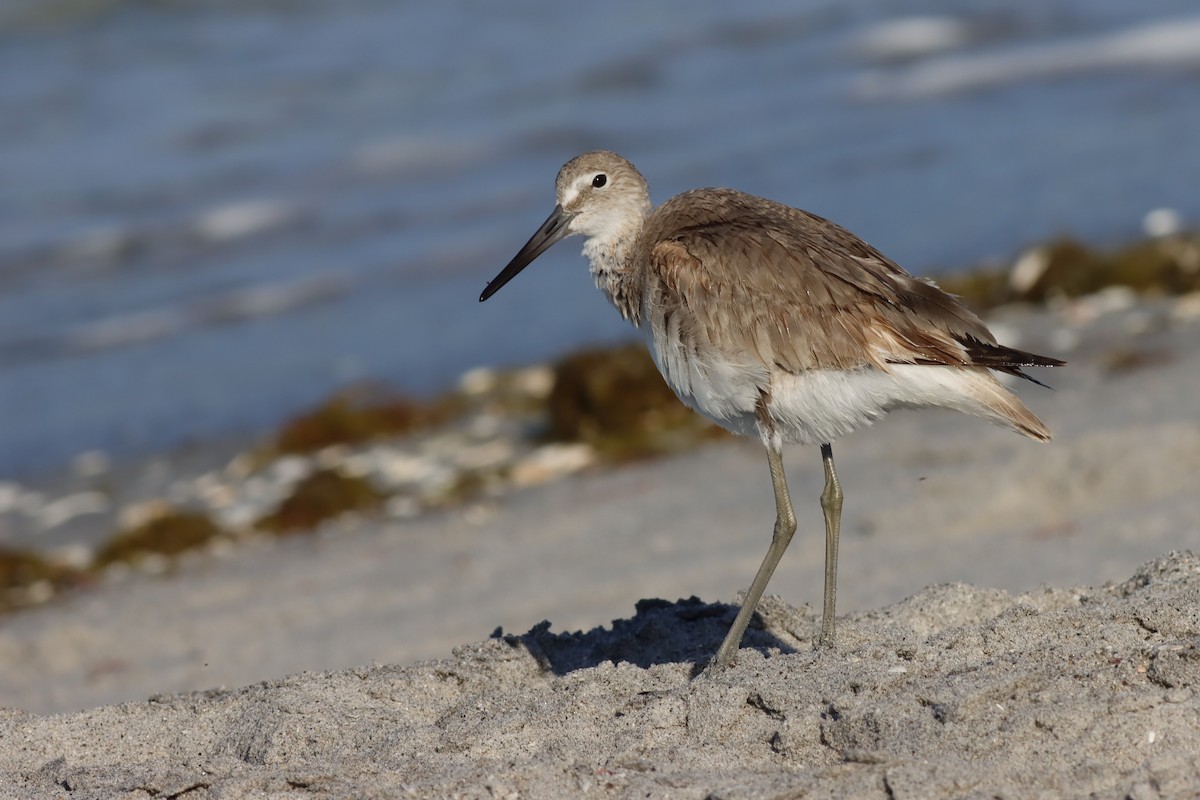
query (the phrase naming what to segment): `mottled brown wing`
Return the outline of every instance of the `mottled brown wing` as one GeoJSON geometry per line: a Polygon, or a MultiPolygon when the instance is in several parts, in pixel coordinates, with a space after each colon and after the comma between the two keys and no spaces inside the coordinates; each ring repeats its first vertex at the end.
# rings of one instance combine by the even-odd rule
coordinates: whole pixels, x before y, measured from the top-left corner
{"type": "Polygon", "coordinates": [[[845,229],[806,212],[729,190],[702,190],[682,196],[687,202],[668,201],[655,216],[649,259],[665,290],[657,301],[694,319],[711,343],[726,352],[751,354],[788,372],[906,363],[965,365],[974,363],[969,341],[982,351],[996,344],[983,323],[956,299],[931,284],[915,278],[845,229]]]}

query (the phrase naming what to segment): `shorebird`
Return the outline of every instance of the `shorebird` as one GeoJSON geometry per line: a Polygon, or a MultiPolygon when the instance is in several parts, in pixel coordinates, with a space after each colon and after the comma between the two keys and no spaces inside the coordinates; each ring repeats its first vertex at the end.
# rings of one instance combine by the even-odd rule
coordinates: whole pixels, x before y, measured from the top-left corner
{"type": "Polygon", "coordinates": [[[645,178],[628,160],[610,151],[593,151],[567,161],[556,177],[557,206],[539,229],[482,292],[480,302],[487,300],[553,244],[574,234],[586,237],[583,249],[596,283],[626,320],[642,331],[658,370],[683,403],[732,433],[760,438],[766,449],[777,513],[770,545],[725,639],[706,669],[731,665],[755,609],[797,526],[782,463],[783,444],[820,444],[825,483],[821,498],[826,536],[824,603],[818,648],[834,645],[837,561],[843,493],[835,470],[831,442],[901,407],[943,407],[977,416],[1039,441],[1050,440],[1051,432],[991,371],[1006,373],[1036,382],[1021,367],[1063,365],[1062,361],[999,345],[984,323],[956,297],[909,273],[851,232],[814,214],[732,189],[708,188],[683,192],[653,210],[645,178]]]}

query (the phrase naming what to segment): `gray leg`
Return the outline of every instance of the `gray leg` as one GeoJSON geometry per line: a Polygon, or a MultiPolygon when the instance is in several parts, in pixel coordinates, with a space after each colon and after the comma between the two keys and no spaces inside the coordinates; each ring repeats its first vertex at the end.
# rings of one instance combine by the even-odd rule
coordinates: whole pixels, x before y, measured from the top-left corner
{"type": "Polygon", "coordinates": [[[719,669],[730,665],[734,660],[746,629],[772,574],[791,540],[796,528],[796,519],[791,503],[785,477],[781,452],[768,448],[767,454],[774,488],[777,515],[770,547],[747,593],[737,616],[715,657],[708,665],[708,669],[719,669]]]}
{"type": "Polygon", "coordinates": [[[843,494],[835,471],[831,445],[823,443],[821,450],[825,476],[825,486],[821,496],[821,504],[824,514],[826,534],[825,583],[824,601],[821,630],[818,647],[833,647],[835,637],[837,564],[841,514],[843,503],[843,494]]]}

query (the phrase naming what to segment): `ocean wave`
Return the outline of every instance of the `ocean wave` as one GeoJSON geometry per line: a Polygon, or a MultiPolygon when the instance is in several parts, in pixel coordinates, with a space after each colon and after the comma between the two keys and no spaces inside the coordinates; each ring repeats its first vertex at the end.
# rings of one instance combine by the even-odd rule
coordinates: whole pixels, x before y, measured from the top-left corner
{"type": "Polygon", "coordinates": [[[25,337],[0,343],[0,352],[7,361],[18,363],[47,358],[73,356],[156,342],[197,329],[283,314],[339,297],[349,289],[352,279],[346,274],[333,271],[292,280],[241,288],[190,302],[116,314],[73,326],[64,331],[43,336],[25,337]]]}
{"type": "Polygon", "coordinates": [[[1200,17],[1187,17],[1144,24],[1106,35],[1082,37],[1035,45],[1023,45],[986,53],[950,55],[933,58],[902,70],[874,70],[858,78],[853,85],[853,94],[861,100],[917,99],[960,93],[1035,80],[1083,74],[1104,70],[1138,68],[1194,68],[1200,65],[1200,17]]]}

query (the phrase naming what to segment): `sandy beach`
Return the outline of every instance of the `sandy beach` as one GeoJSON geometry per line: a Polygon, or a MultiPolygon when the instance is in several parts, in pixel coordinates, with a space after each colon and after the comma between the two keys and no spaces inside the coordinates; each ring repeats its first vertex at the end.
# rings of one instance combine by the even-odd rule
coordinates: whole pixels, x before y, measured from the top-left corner
{"type": "Polygon", "coordinates": [[[587,472],[531,489],[408,521],[343,520],[305,538],[246,540],[230,555],[200,555],[166,576],[134,575],[0,620],[0,797],[801,797],[1180,797],[1200,792],[1200,559],[1186,551],[1200,541],[1200,329],[1195,298],[1138,302],[1112,292],[1049,311],[1004,309],[991,319],[1002,340],[1069,359],[1068,368],[1041,374],[1056,390],[1021,385],[1021,394],[1057,435],[1041,446],[975,420],[943,412],[901,413],[834,446],[846,497],[839,589],[839,643],[833,651],[813,651],[821,589],[820,470],[816,449],[791,448],[785,455],[801,525],[735,667],[719,675],[690,681],[692,665],[714,651],[769,540],[773,509],[765,459],[757,442],[716,443],[674,457],[587,472]]]}

